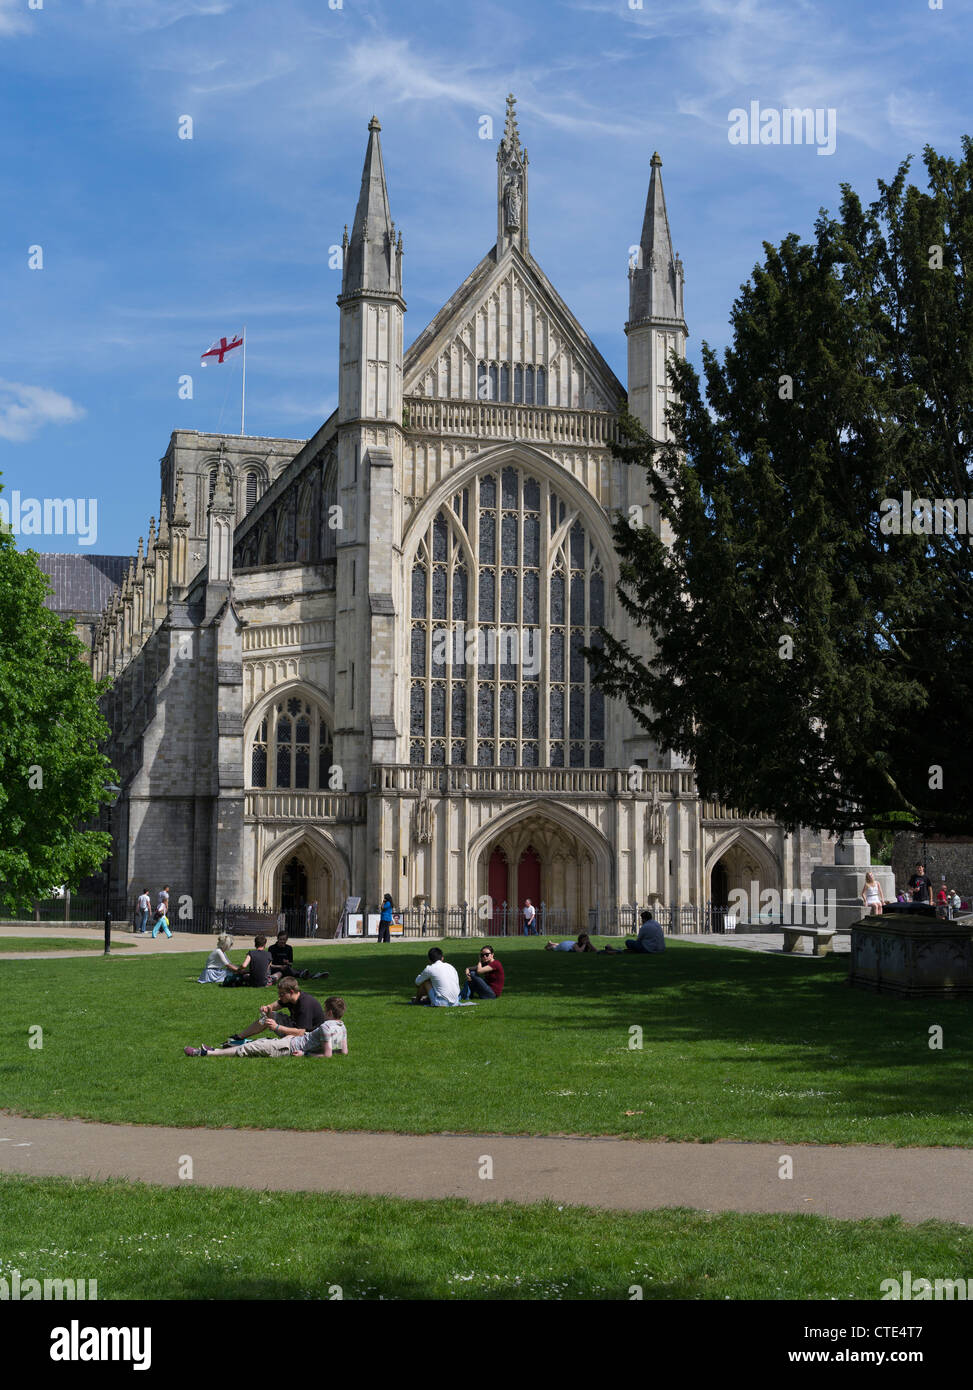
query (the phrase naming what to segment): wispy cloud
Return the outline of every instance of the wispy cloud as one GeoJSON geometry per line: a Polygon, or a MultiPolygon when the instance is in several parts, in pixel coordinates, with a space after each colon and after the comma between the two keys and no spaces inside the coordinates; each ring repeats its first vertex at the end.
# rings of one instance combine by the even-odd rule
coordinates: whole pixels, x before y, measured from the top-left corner
{"type": "Polygon", "coordinates": [[[30,16],[26,10],[25,0],[0,0],[0,38],[15,36],[19,34],[30,32],[33,27],[30,16]]]}
{"type": "Polygon", "coordinates": [[[139,30],[155,30],[167,28],[187,18],[201,18],[221,16],[232,9],[232,0],[86,0],[87,7],[101,10],[109,14],[117,15],[128,28],[139,30]]]}
{"type": "Polygon", "coordinates": [[[47,424],[67,424],[81,419],[86,412],[69,398],[54,390],[0,379],[0,437],[11,442],[26,442],[47,424]]]}

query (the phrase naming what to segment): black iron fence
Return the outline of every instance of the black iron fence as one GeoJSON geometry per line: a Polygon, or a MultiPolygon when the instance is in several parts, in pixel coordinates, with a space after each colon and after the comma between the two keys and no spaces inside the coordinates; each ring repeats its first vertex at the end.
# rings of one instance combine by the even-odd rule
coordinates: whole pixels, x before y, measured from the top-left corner
{"type": "MultiPolygon", "coordinates": [[[[720,934],[735,931],[735,919],[724,906],[708,902],[704,905],[655,906],[651,911],[667,935],[720,934]]],[[[589,910],[587,931],[592,935],[620,935],[635,934],[640,924],[642,908],[634,904],[616,906],[597,905],[589,910]]]]}
{"type": "MultiPolygon", "coordinates": [[[[567,908],[539,903],[528,930],[523,908],[505,902],[486,911],[472,904],[447,907],[420,906],[397,910],[394,935],[409,938],[537,935],[542,937],[574,935],[584,926],[591,935],[623,936],[637,933],[641,910],[638,905],[598,905],[588,910],[586,923],[577,921],[567,908]]],[[[173,896],[170,901],[169,920],[171,930],[203,935],[226,932],[234,936],[273,935],[284,929],[292,937],[333,937],[341,926],[340,919],[321,916],[304,906],[276,911],[267,904],[256,906],[222,903],[218,908],[196,902],[187,895],[173,896]]],[[[36,902],[30,911],[22,914],[0,913],[0,922],[31,921],[54,926],[73,922],[102,922],[109,911],[115,928],[134,926],[139,916],[135,902],[117,896],[66,894],[36,902]]],[[[654,915],[669,935],[722,933],[735,930],[735,919],[721,906],[710,903],[700,907],[690,905],[654,908],[654,915]]],[[[154,926],[154,904],[149,913],[147,930],[154,926]]]]}

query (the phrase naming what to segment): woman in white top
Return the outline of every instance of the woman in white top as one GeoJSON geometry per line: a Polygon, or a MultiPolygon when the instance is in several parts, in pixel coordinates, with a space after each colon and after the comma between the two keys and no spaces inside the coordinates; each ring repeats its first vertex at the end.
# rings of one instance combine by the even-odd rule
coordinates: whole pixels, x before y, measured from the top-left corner
{"type": "Polygon", "coordinates": [[[883,911],[884,901],[881,888],[870,870],[866,874],[862,895],[865,910],[867,915],[881,915],[883,911]]]}
{"type": "Polygon", "coordinates": [[[222,984],[230,973],[240,973],[241,968],[234,965],[230,962],[226,954],[233,946],[233,938],[227,934],[222,934],[217,939],[217,948],[210,953],[203,971],[196,982],[203,983],[217,983],[222,984]]]}

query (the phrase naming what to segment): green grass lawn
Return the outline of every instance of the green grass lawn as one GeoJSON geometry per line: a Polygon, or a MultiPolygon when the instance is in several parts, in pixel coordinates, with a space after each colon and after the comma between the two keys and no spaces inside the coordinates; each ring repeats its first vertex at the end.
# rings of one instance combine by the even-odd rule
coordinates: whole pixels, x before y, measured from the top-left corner
{"type": "Polygon", "coordinates": [[[390,1198],[160,1187],[129,1183],[0,1177],[4,1222],[0,1245],[0,1277],[97,1279],[99,1299],[329,1299],[339,1287],[344,1299],[408,1299],[629,1300],[638,1286],[644,1299],[878,1299],[882,1281],[910,1269],[915,1277],[964,1277],[973,1262],[973,1232],[966,1226],[930,1222],[910,1227],[897,1218],[852,1222],[807,1215],[716,1214],[679,1209],[627,1214],[547,1203],[474,1205],[453,1198],[431,1203],[390,1198]]]}
{"type": "MultiPolygon", "coordinates": [[[[673,941],[662,957],[561,956],[522,939],[499,943],[510,983],[501,1001],[460,1009],[417,1009],[405,1004],[426,955],[422,943],[354,944],[301,950],[301,961],[331,970],[329,980],[308,982],[319,998],[333,992],[346,998],[350,1056],[322,1062],[184,1058],[183,1044],[216,1044],[249,1019],[272,992],[195,985],[205,954],[7,962],[0,1094],[4,1107],[21,1113],[188,1126],[597,1134],[708,1140],[969,1145],[973,1136],[969,1082],[973,1021],[963,1003],[906,1002],[848,989],[846,959],[800,959],[673,941]],[[43,1050],[28,1049],[28,1028],[43,1025],[43,1050]],[[931,1025],[945,1029],[942,1051],[928,1048],[931,1025]],[[633,1027],[642,1029],[642,1050],[630,1049],[633,1027]]],[[[447,942],[447,955],[457,966],[474,959],[477,942],[447,942]]]]}
{"type": "MultiPolygon", "coordinates": [[[[36,953],[61,950],[77,950],[104,951],[104,939],[83,938],[22,937],[0,937],[0,954],[8,953],[29,952],[36,953]]],[[[113,950],[120,949],[131,949],[136,943],[129,941],[120,941],[113,939],[111,945],[113,950]]]]}

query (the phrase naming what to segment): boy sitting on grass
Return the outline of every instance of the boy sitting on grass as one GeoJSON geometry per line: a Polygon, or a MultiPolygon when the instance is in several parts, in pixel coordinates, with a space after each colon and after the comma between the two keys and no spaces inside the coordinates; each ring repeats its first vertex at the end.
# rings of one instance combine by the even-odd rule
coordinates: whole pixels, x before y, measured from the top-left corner
{"type": "Polygon", "coordinates": [[[187,1045],[184,1049],[186,1056],[259,1056],[273,1057],[294,1056],[330,1058],[334,1053],[348,1054],[347,1031],[342,1019],[346,1008],[343,998],[331,996],[324,1003],[324,1022],[309,1032],[298,1034],[287,1032],[276,1019],[271,1019],[267,1025],[276,1034],[285,1034],[268,1039],[259,1039],[246,1042],[239,1046],[211,1048],[202,1045],[196,1049],[187,1045]]]}

